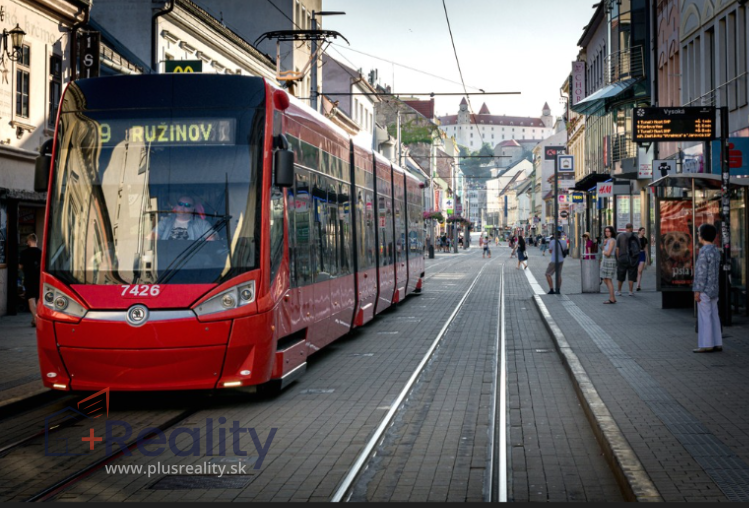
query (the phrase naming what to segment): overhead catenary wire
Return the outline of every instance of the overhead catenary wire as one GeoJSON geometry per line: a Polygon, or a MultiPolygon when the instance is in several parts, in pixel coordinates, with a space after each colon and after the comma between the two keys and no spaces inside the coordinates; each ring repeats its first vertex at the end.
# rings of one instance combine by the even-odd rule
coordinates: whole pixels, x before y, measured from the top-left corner
{"type": "Polygon", "coordinates": [[[449,16],[446,5],[446,0],[442,0],[443,7],[450,37],[461,81],[465,94],[469,110],[472,123],[474,124],[481,140],[481,147],[484,147],[484,138],[476,120],[476,116],[473,109],[470,98],[470,95],[467,90],[458,55],[450,22],[449,16]]]}

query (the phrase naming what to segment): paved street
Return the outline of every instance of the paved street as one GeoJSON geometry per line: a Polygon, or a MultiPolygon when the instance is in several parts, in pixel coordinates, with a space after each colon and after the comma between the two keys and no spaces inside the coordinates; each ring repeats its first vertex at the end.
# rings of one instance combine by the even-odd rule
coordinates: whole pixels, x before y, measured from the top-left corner
{"type": "MultiPolygon", "coordinates": [[[[54,500],[178,500],[327,501],[331,496],[463,294],[475,281],[475,286],[423,372],[351,492],[351,500],[480,501],[489,496],[489,462],[494,368],[498,322],[498,288],[504,272],[506,287],[509,409],[508,442],[509,459],[508,498],[512,500],[622,500],[622,495],[601,452],[550,339],[528,297],[528,283],[521,274],[505,267],[503,259],[483,260],[476,248],[455,255],[439,254],[429,264],[425,290],[313,358],[306,376],[278,396],[269,398],[229,393],[215,400],[199,399],[204,407],[188,417],[190,426],[205,429],[206,419],[223,417],[255,429],[262,440],[278,429],[260,470],[253,471],[236,485],[237,476],[200,489],[181,490],[158,484],[171,475],[109,474],[104,468],[51,496],[54,500]]],[[[55,479],[43,471],[55,460],[25,447],[11,450],[0,459],[0,468],[7,472],[22,460],[30,464],[6,478],[2,495],[5,500],[24,500],[55,479]]],[[[112,394],[110,417],[125,420],[138,427],[165,421],[192,404],[173,397],[168,410],[153,412],[161,395],[134,397],[112,394]]],[[[117,464],[149,467],[164,462],[176,464],[199,463],[212,459],[208,456],[148,458],[136,453],[130,458],[117,459],[117,464]]],[[[43,426],[43,415],[58,408],[53,405],[1,422],[17,439],[23,436],[22,419],[43,426]]],[[[74,426],[58,434],[75,438],[81,431],[74,426]]],[[[63,462],[68,469],[78,467],[82,460],[63,462]]]]}

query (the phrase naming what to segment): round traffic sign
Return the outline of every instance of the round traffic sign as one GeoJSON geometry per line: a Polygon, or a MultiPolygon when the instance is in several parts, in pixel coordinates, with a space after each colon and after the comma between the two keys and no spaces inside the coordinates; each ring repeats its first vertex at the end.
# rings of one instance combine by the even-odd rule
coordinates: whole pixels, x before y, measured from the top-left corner
{"type": "Polygon", "coordinates": [[[560,215],[563,218],[567,218],[569,215],[570,214],[566,211],[562,211],[561,210],[560,215]]]}

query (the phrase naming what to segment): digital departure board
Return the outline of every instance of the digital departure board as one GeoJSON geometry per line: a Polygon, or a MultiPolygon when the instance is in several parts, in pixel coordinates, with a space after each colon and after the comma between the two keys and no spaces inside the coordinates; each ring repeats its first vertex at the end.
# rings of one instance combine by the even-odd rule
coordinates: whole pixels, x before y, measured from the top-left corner
{"type": "Polygon", "coordinates": [[[660,108],[652,107],[650,108],[635,108],[633,114],[633,141],[637,143],[660,141],[707,141],[715,138],[715,107],[688,107],[660,108]]]}

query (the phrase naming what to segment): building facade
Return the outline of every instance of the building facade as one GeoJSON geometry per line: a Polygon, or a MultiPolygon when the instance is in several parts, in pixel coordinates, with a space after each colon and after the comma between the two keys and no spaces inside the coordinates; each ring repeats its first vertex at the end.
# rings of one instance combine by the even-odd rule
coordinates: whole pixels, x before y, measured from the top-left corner
{"type": "Polygon", "coordinates": [[[41,145],[52,136],[60,97],[64,86],[70,79],[72,71],[72,34],[86,18],[90,5],[89,0],[3,0],[0,4],[0,30],[12,30],[18,25],[25,33],[18,60],[12,61],[4,55],[0,68],[0,314],[15,313],[23,302],[18,297],[18,254],[25,246],[24,240],[28,234],[34,233],[42,239],[46,194],[34,192],[34,174],[35,160],[41,145]]]}

